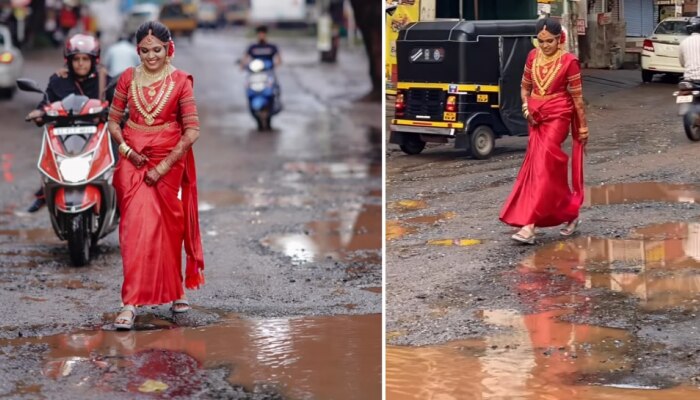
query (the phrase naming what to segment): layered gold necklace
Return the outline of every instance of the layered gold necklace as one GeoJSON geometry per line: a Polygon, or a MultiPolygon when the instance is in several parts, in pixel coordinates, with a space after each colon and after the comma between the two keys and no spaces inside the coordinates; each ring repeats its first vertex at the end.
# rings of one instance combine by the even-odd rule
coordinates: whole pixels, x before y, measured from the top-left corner
{"type": "Polygon", "coordinates": [[[556,77],[562,66],[561,60],[562,56],[562,50],[557,50],[557,52],[551,56],[546,56],[540,49],[534,61],[533,70],[533,80],[540,95],[545,95],[556,77]]]}
{"type": "Polygon", "coordinates": [[[167,103],[174,87],[174,83],[170,77],[171,70],[169,64],[156,73],[151,73],[145,70],[142,65],[137,67],[135,76],[132,80],[131,87],[132,95],[136,109],[144,118],[147,125],[151,125],[155,122],[155,118],[160,114],[167,103]],[[144,88],[148,88],[148,94],[154,101],[150,101],[146,98],[144,88]],[[160,81],[161,82],[157,91],[152,85],[160,81]]]}

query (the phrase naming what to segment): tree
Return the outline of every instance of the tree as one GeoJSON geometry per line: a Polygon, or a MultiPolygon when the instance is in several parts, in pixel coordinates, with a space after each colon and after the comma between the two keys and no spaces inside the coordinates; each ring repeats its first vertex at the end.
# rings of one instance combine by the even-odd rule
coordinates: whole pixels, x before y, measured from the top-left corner
{"type": "Polygon", "coordinates": [[[370,101],[381,101],[382,85],[382,55],[383,3],[376,0],[351,0],[356,22],[358,27],[362,33],[365,49],[369,59],[369,73],[372,85],[372,90],[364,99],[370,101]]]}

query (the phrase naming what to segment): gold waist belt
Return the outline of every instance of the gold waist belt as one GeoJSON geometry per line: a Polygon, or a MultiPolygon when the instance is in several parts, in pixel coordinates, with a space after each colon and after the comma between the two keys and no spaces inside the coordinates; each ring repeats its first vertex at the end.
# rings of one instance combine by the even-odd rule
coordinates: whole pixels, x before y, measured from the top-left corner
{"type": "Polygon", "coordinates": [[[175,123],[171,122],[159,125],[144,125],[138,124],[129,119],[127,122],[127,126],[133,129],[146,132],[158,132],[169,128],[175,123]]]}
{"type": "Polygon", "coordinates": [[[538,95],[534,93],[530,94],[533,99],[542,100],[547,100],[555,98],[564,96],[568,94],[568,92],[564,91],[563,92],[559,92],[547,95],[538,95]]]}

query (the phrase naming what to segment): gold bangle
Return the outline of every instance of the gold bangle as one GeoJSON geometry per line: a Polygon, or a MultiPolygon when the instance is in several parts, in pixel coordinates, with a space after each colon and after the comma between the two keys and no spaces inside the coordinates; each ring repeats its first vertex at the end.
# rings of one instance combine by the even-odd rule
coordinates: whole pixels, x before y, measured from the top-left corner
{"type": "Polygon", "coordinates": [[[128,148],[129,149],[125,151],[127,152],[123,155],[127,158],[128,158],[133,150],[134,149],[128,148]]]}
{"type": "Polygon", "coordinates": [[[167,168],[164,172],[162,169],[165,168],[160,164],[159,164],[154,168],[162,177],[166,172],[167,174],[167,168]]]}
{"type": "Polygon", "coordinates": [[[586,127],[582,128],[580,128],[579,131],[579,133],[588,133],[589,131],[590,130],[586,127]]]}

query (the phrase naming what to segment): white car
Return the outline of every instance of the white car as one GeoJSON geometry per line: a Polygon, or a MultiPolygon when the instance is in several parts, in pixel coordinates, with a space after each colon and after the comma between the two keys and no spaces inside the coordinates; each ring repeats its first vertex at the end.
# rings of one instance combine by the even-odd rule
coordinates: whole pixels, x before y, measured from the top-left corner
{"type": "Polygon", "coordinates": [[[9,29],[5,25],[0,25],[0,96],[11,99],[16,89],[16,80],[21,77],[23,62],[23,58],[20,50],[13,46],[9,29]]]}
{"type": "Polygon", "coordinates": [[[643,82],[651,82],[655,73],[664,73],[683,74],[684,68],[680,65],[679,56],[679,44],[689,35],[686,29],[690,18],[684,17],[668,18],[658,24],[652,35],[644,40],[641,57],[642,77],[643,82]]]}

